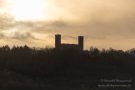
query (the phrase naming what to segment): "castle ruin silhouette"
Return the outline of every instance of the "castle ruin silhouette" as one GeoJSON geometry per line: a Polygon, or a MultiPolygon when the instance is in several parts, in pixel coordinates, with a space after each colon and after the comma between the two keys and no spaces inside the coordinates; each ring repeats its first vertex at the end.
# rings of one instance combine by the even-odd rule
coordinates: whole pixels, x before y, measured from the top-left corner
{"type": "Polygon", "coordinates": [[[84,36],[78,36],[78,44],[69,44],[61,43],[61,35],[60,34],[56,34],[55,37],[55,48],[58,49],[75,49],[83,51],[84,47],[84,36]]]}

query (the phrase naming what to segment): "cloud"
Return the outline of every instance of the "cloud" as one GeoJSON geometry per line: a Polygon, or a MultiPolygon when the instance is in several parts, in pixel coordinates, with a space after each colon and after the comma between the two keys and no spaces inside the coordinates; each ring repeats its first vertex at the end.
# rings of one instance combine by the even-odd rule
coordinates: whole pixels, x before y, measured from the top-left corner
{"type": "Polygon", "coordinates": [[[13,20],[13,19],[10,15],[6,14],[0,14],[0,30],[5,30],[12,27],[14,23],[13,20]]]}
{"type": "MultiPolygon", "coordinates": [[[[61,17],[54,20],[48,21],[13,21],[15,20],[8,18],[11,16],[0,16],[0,29],[1,31],[6,30],[6,32],[10,32],[14,31],[14,33],[12,37],[9,37],[15,39],[22,41],[28,41],[26,40],[33,41],[35,40],[44,43],[43,46],[47,44],[54,45],[54,34],[58,33],[62,34],[62,40],[63,42],[67,42],[76,43],[77,41],[77,36],[82,35],[86,36],[85,37],[85,47],[88,48],[91,46],[95,46],[101,48],[107,48],[111,47],[123,49],[126,49],[134,47],[135,38],[134,33],[135,35],[135,9],[134,11],[135,5],[134,6],[135,1],[133,0],[84,0],[86,1],[78,0],[50,0],[60,11],[57,13],[57,9],[55,9],[55,14],[56,12],[58,16],[59,12],[61,17]]],[[[0,32],[3,33],[0,37],[3,37],[9,35],[6,33],[0,32]]],[[[33,43],[31,41],[31,46],[33,43]]]]}
{"type": "Polygon", "coordinates": [[[0,0],[0,7],[2,8],[5,4],[4,0],[0,0]]]}
{"type": "Polygon", "coordinates": [[[25,33],[15,32],[13,36],[12,36],[9,38],[22,40],[32,39],[36,39],[33,35],[28,32],[25,33]]]}

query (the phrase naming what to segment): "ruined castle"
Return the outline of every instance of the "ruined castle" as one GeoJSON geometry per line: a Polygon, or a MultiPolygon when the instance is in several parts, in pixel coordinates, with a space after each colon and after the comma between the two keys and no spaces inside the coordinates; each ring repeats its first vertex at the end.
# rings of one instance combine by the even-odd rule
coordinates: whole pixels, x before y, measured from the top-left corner
{"type": "Polygon", "coordinates": [[[74,49],[83,50],[84,48],[84,36],[78,36],[78,44],[69,44],[61,43],[61,35],[60,34],[56,34],[55,37],[55,48],[58,49],[74,49]]]}

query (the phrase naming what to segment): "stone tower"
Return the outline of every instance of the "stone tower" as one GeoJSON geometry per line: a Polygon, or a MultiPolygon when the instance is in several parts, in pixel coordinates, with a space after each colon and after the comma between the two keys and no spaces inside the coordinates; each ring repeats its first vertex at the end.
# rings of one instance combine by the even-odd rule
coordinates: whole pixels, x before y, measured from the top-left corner
{"type": "Polygon", "coordinates": [[[78,45],[82,51],[84,48],[84,36],[78,36],[78,45]]]}
{"type": "Polygon", "coordinates": [[[58,48],[56,49],[60,48],[61,44],[61,35],[60,34],[56,34],[55,37],[55,48],[58,48]]]}

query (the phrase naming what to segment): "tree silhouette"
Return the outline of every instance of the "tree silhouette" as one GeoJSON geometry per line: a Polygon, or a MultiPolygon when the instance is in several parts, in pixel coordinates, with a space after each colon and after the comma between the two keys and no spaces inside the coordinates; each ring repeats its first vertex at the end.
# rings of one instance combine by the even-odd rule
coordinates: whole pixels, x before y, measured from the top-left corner
{"type": "MultiPolygon", "coordinates": [[[[14,46],[13,48],[9,48],[9,46],[4,46],[0,48],[0,76],[3,72],[3,74],[9,75],[9,77],[12,77],[12,74],[8,74],[7,72],[13,72],[18,73],[14,75],[18,75],[19,74],[31,77],[45,78],[56,78],[65,77],[69,79],[74,78],[80,78],[78,79],[85,78],[93,78],[98,81],[98,78],[114,78],[118,77],[125,78],[129,77],[134,79],[135,73],[134,71],[135,67],[135,49],[133,49],[126,51],[112,49],[104,50],[106,49],[101,50],[91,47],[90,50],[82,51],[80,51],[76,49],[67,49],[57,50],[54,48],[50,48],[38,49],[30,48],[26,45],[22,47],[14,46]]],[[[1,76],[4,77],[6,76],[1,76]]]]}

